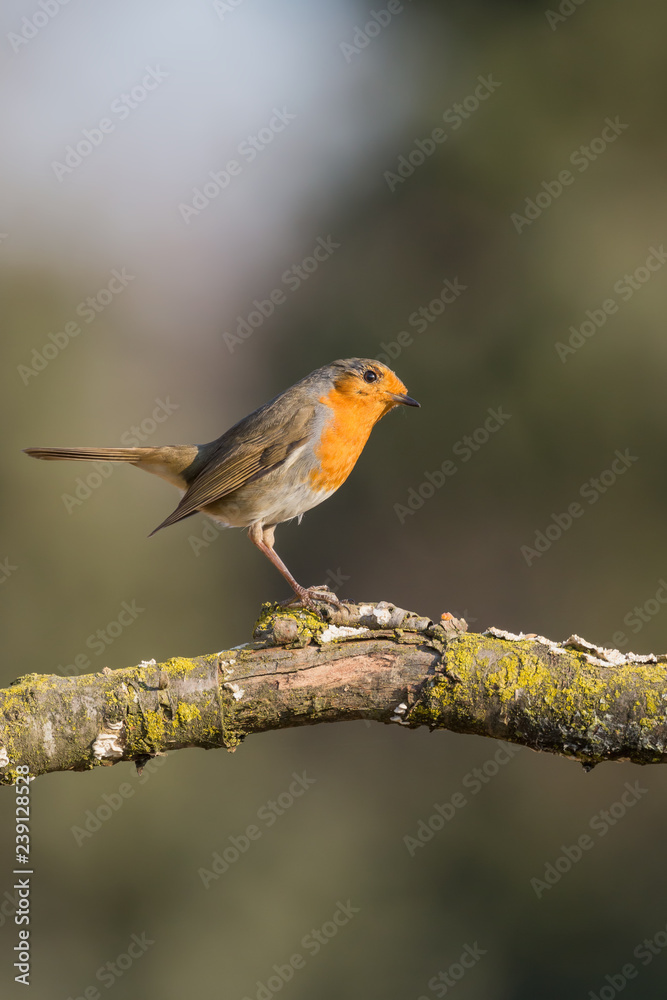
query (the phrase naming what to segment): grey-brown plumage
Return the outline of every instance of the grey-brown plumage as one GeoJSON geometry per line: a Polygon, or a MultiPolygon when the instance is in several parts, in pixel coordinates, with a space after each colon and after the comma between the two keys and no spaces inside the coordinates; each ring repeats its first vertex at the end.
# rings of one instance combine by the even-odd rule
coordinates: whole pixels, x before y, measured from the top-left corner
{"type": "Polygon", "coordinates": [[[185,492],[176,508],[152,533],[201,511],[228,526],[248,527],[250,538],[271,560],[290,583],[301,602],[312,603],[309,590],[298,585],[273,549],[273,533],[277,524],[301,514],[324,500],[341,485],[356,461],[375,422],[396,404],[419,405],[405,394],[405,387],[393,372],[377,361],[349,358],[321,367],[237,423],[220,437],[206,444],[127,448],[30,448],[25,451],[37,459],[126,462],[163,478],[185,492]]]}

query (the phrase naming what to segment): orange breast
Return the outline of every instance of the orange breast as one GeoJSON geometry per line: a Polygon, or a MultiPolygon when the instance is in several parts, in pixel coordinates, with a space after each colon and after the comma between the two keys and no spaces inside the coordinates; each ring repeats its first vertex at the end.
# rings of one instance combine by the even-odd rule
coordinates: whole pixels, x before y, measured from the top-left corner
{"type": "Polygon", "coordinates": [[[319,444],[315,449],[315,454],[319,462],[319,467],[311,471],[310,478],[313,489],[317,490],[334,491],[346,480],[360,455],[374,425],[386,410],[386,405],[375,400],[368,400],[345,393],[334,388],[325,396],[320,398],[320,402],[328,406],[333,412],[323,431],[319,444]]]}

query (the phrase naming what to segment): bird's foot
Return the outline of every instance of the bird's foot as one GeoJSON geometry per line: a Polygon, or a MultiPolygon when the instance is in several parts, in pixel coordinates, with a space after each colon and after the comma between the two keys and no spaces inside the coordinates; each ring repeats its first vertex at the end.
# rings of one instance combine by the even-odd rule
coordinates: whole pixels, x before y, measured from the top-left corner
{"type": "Polygon", "coordinates": [[[317,602],[330,604],[338,608],[341,604],[339,598],[325,585],[306,588],[301,588],[290,598],[280,603],[282,607],[297,606],[302,606],[314,611],[318,611],[317,602]]]}

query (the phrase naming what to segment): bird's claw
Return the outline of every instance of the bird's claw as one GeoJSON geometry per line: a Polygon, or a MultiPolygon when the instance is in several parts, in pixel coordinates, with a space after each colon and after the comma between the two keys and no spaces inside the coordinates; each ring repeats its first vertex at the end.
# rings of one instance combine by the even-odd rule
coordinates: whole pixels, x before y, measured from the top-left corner
{"type": "Polygon", "coordinates": [[[295,593],[291,598],[281,602],[281,606],[286,607],[299,605],[314,611],[318,611],[317,601],[330,604],[337,608],[342,604],[339,599],[325,584],[321,587],[316,587],[304,588],[299,593],[295,593]]]}

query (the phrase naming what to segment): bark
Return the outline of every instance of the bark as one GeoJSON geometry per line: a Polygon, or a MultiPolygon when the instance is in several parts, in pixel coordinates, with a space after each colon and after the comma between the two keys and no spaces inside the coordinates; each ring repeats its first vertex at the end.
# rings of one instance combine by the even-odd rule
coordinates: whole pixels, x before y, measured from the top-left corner
{"type": "Polygon", "coordinates": [[[599,648],[575,636],[560,644],[535,635],[513,635],[494,628],[480,634],[468,633],[466,623],[446,614],[439,623],[382,602],[365,605],[320,606],[320,614],[265,604],[251,642],[234,649],[191,658],[181,657],[78,677],[29,674],[0,691],[0,784],[15,783],[18,765],[28,766],[31,776],[62,770],[84,770],[131,760],[141,767],[151,756],[188,747],[235,749],[247,735],[294,726],[362,719],[414,728],[421,726],[482,735],[573,758],[590,767],[604,760],[626,760],[643,765],[667,760],[667,655],[640,655],[599,648]]]}

